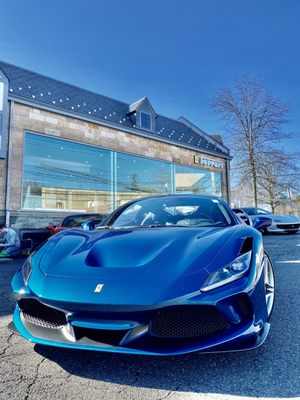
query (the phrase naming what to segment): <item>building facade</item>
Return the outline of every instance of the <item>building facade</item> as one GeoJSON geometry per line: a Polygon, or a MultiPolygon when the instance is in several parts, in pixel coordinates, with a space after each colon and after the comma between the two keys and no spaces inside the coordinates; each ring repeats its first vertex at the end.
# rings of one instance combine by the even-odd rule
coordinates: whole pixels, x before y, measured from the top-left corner
{"type": "Polygon", "coordinates": [[[0,213],[2,220],[17,227],[39,227],[56,222],[67,214],[79,212],[110,212],[123,203],[137,197],[160,194],[181,193],[204,193],[218,195],[229,201],[229,150],[218,140],[207,134],[183,117],[175,120],[157,114],[146,96],[130,105],[6,63],[0,62],[0,195],[0,213]]]}

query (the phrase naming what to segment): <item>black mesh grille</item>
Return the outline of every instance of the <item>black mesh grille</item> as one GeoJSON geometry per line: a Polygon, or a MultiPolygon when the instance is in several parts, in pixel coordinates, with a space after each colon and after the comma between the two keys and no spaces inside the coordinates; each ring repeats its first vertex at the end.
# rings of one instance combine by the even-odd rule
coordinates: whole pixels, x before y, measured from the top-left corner
{"type": "Polygon", "coordinates": [[[24,319],[29,322],[33,324],[47,328],[52,328],[56,329],[61,327],[67,324],[65,313],[61,311],[47,306],[34,299],[28,299],[26,300],[24,299],[19,302],[20,309],[21,308],[24,319]]]}
{"type": "Polygon", "coordinates": [[[158,312],[152,319],[150,323],[150,331],[152,335],[157,337],[180,338],[202,337],[209,336],[230,328],[230,325],[224,317],[215,307],[209,306],[177,306],[175,307],[171,307],[158,312]]]}
{"type": "Polygon", "coordinates": [[[283,225],[277,224],[277,228],[280,229],[288,230],[289,229],[299,229],[300,225],[300,224],[296,224],[298,223],[294,224],[285,224],[283,225]]]}

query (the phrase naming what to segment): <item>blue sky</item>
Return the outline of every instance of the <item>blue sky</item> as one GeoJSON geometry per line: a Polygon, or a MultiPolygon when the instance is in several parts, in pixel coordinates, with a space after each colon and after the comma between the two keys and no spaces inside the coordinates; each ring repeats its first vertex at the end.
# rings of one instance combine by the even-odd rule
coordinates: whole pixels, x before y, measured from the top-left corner
{"type": "Polygon", "coordinates": [[[291,105],[291,121],[286,128],[288,132],[294,132],[293,138],[287,141],[288,149],[294,150],[296,145],[300,145],[300,87],[299,80],[300,48],[300,1],[296,0],[137,0],[54,0],[5,1],[0,0],[0,59],[126,102],[132,102],[144,96],[148,96],[156,112],[174,118],[184,115],[208,133],[222,133],[221,124],[211,110],[210,103],[218,88],[232,86],[234,79],[245,74],[263,74],[269,91],[291,105]]]}

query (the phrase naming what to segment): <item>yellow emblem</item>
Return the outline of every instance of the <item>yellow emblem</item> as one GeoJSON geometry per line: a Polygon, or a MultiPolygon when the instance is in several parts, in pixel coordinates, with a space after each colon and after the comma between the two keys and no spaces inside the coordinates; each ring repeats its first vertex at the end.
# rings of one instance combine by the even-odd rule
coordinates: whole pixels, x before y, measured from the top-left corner
{"type": "Polygon", "coordinates": [[[105,284],[98,284],[95,289],[94,292],[96,293],[100,293],[104,285],[105,284]]]}

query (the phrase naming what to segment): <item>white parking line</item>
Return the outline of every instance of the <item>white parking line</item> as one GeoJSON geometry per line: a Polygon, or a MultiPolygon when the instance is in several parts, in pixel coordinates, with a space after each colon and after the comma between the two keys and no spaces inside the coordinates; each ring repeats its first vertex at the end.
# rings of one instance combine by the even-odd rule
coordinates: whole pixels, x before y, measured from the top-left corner
{"type": "Polygon", "coordinates": [[[300,264],[300,260],[292,260],[290,261],[277,261],[274,263],[279,264],[287,264],[291,263],[296,264],[300,264]]]}

